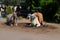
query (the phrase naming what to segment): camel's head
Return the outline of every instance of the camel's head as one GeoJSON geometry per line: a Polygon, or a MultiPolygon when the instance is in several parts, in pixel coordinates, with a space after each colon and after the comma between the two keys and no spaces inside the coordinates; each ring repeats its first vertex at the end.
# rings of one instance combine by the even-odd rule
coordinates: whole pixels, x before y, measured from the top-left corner
{"type": "Polygon", "coordinates": [[[33,20],[37,17],[33,14],[31,16],[32,21],[33,20]]]}
{"type": "Polygon", "coordinates": [[[27,18],[33,20],[37,17],[33,14],[28,14],[27,18]]]}
{"type": "Polygon", "coordinates": [[[32,14],[28,14],[27,18],[30,19],[32,14]]]}

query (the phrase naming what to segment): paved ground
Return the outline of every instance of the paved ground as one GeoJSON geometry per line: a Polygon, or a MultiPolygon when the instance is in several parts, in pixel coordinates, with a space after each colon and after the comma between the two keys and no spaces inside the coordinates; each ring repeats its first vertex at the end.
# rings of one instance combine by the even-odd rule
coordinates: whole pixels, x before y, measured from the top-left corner
{"type": "MultiPolygon", "coordinates": [[[[49,29],[47,30],[46,28],[42,28],[43,29],[45,30],[42,30],[41,29],[41,27],[38,31],[38,32],[35,32],[36,29],[28,28],[27,29],[20,27],[22,28],[18,27],[13,26],[15,27],[6,26],[5,23],[4,25],[5,19],[0,19],[0,40],[60,40],[60,24],[48,23],[46,24],[50,25],[54,25],[53,26],[58,28],[54,29],[49,29]],[[40,29],[41,31],[39,33],[39,31],[40,29]],[[30,30],[29,31],[29,29],[30,29],[30,30]],[[26,30],[26,31],[25,32],[25,30],[26,30]],[[33,32],[33,30],[34,30],[34,31],[33,32]],[[32,31],[32,32],[31,33],[31,31],[32,31]]],[[[20,20],[21,23],[22,21],[26,23],[27,21],[28,23],[28,20],[24,21],[26,19],[21,19],[23,20],[20,20]]],[[[19,22],[19,21],[18,21],[18,22],[19,22]]]]}

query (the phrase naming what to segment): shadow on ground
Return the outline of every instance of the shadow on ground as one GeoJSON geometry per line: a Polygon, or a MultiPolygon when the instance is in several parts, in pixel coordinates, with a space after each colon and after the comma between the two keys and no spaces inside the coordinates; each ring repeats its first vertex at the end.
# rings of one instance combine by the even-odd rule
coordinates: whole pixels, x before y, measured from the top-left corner
{"type": "Polygon", "coordinates": [[[28,23],[18,23],[18,26],[8,26],[5,24],[1,24],[0,27],[1,28],[13,30],[17,31],[15,30],[22,31],[29,32],[42,33],[52,32],[58,28],[51,25],[47,25],[41,26],[37,28],[35,26],[35,28],[28,26],[25,25],[28,23]]]}
{"type": "MultiPolygon", "coordinates": [[[[46,28],[51,29],[56,29],[58,28],[51,25],[44,25],[37,28],[36,26],[34,29],[46,28]]],[[[28,26],[26,25],[29,23],[18,23],[18,27],[21,26],[19,27],[26,28],[32,28],[34,27],[28,26]]]]}

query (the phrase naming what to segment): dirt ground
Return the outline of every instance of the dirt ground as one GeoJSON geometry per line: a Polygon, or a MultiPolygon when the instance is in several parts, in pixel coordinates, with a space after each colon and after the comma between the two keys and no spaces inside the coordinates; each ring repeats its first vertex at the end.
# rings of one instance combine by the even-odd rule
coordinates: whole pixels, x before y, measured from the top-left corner
{"type": "Polygon", "coordinates": [[[51,24],[47,23],[43,26],[37,27],[39,28],[35,28],[31,27],[25,25],[28,23],[30,23],[29,20],[25,19],[18,20],[18,26],[9,26],[5,24],[6,20],[7,19],[1,19],[0,22],[0,28],[9,29],[21,31],[30,32],[40,33],[44,33],[45,31],[45,33],[52,32],[56,32],[54,31],[60,28],[56,26],[60,26],[60,25],[55,26],[55,24],[54,26],[52,22],[52,24],[50,23],[51,24]],[[2,20],[3,20],[3,21],[2,22],[2,20]]]}
{"type": "Polygon", "coordinates": [[[1,18],[0,21],[0,33],[1,37],[0,35],[0,40],[60,40],[60,24],[48,23],[47,22],[45,26],[41,26],[38,28],[34,28],[26,26],[27,23],[29,23],[29,20],[25,19],[18,20],[18,26],[9,26],[5,24],[4,24],[6,20],[6,19],[1,18]]]}

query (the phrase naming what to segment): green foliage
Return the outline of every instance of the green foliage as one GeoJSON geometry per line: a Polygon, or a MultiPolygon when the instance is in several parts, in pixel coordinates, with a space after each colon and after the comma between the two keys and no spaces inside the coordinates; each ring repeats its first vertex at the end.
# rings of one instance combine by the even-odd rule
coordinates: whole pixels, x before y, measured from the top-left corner
{"type": "Polygon", "coordinates": [[[6,5],[10,4],[9,3],[8,0],[2,0],[2,3],[6,5]]]}
{"type": "MultiPolygon", "coordinates": [[[[32,13],[36,10],[38,10],[43,13],[44,19],[46,21],[52,21],[59,22],[60,20],[60,1],[58,0],[26,0],[26,5],[30,7],[30,10],[32,13]]],[[[14,5],[20,4],[19,1],[20,0],[8,0],[10,1],[6,0],[2,0],[4,4],[9,5],[7,4],[14,5]]],[[[7,7],[6,11],[7,13],[11,13],[12,11],[10,7],[7,7]]]]}
{"type": "Polygon", "coordinates": [[[53,2],[53,0],[41,0],[40,3],[42,5],[48,5],[48,4],[53,2]]]}
{"type": "Polygon", "coordinates": [[[12,8],[10,6],[6,6],[6,12],[7,14],[12,13],[12,8]]]}
{"type": "Polygon", "coordinates": [[[11,0],[10,3],[10,5],[17,5],[17,0],[11,0]]]}
{"type": "Polygon", "coordinates": [[[59,7],[57,2],[55,1],[57,0],[31,0],[30,3],[30,8],[32,12],[32,13],[36,10],[38,10],[43,13],[44,17],[44,20],[47,21],[54,21],[54,19],[55,21],[54,16],[58,10],[59,7]]]}
{"type": "Polygon", "coordinates": [[[53,18],[56,13],[58,9],[58,6],[56,2],[53,2],[49,4],[45,6],[44,5],[42,12],[43,10],[44,19],[47,21],[54,21],[54,19],[53,18]]]}
{"type": "Polygon", "coordinates": [[[40,12],[43,8],[43,6],[47,6],[49,4],[53,2],[53,0],[32,0],[31,7],[32,13],[34,9],[35,10],[40,10],[40,12]]]}
{"type": "Polygon", "coordinates": [[[2,3],[6,5],[16,5],[20,4],[20,0],[2,0],[2,3]]]}
{"type": "Polygon", "coordinates": [[[54,21],[58,23],[60,23],[60,6],[59,9],[55,15],[54,16],[54,21]]]}

